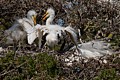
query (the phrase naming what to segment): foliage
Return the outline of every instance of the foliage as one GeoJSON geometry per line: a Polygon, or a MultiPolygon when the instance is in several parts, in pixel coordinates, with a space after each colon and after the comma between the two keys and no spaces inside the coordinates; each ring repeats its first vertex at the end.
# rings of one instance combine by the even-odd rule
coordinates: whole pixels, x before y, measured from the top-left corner
{"type": "Polygon", "coordinates": [[[120,78],[120,77],[116,75],[117,72],[115,68],[111,68],[113,69],[107,69],[101,70],[99,75],[98,76],[93,79],[95,80],[119,80],[120,78]]]}
{"type": "Polygon", "coordinates": [[[39,53],[39,54],[34,56],[26,55],[21,56],[14,58],[15,56],[13,52],[12,51],[10,52],[5,56],[7,57],[4,57],[0,58],[0,69],[1,79],[6,79],[4,80],[8,79],[12,80],[16,79],[15,80],[17,79],[19,80],[28,79],[36,79],[34,78],[38,79],[36,78],[41,79],[39,78],[44,79],[42,78],[46,79],[50,79],[53,78],[57,76],[59,70],[56,65],[57,62],[53,56],[49,55],[46,53],[39,53]]]}

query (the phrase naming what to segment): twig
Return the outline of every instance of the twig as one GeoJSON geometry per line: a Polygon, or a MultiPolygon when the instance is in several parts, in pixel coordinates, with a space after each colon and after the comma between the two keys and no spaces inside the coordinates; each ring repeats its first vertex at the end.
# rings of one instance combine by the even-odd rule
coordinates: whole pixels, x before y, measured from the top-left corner
{"type": "Polygon", "coordinates": [[[11,70],[7,71],[2,74],[0,74],[0,77],[5,75],[14,71],[18,68],[22,66],[28,62],[29,61],[25,61],[25,62],[19,65],[15,68],[11,70]]]}

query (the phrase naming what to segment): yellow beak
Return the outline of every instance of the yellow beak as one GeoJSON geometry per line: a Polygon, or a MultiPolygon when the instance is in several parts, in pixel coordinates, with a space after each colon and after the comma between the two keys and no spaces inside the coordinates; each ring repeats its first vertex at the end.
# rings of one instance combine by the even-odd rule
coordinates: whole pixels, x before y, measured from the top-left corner
{"type": "Polygon", "coordinates": [[[48,14],[48,12],[46,12],[43,16],[42,20],[45,20],[47,18],[48,14]]]}
{"type": "Polygon", "coordinates": [[[36,15],[35,15],[31,18],[33,18],[34,25],[36,25],[36,15]]]}

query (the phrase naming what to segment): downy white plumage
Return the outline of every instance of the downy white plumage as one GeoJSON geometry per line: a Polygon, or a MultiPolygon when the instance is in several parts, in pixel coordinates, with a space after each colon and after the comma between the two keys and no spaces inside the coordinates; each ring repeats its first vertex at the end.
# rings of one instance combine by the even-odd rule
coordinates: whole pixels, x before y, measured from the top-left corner
{"type": "MultiPolygon", "coordinates": [[[[79,53],[74,52],[77,54],[79,54],[84,57],[89,58],[95,58],[100,57],[106,55],[111,55],[113,52],[109,49],[110,45],[110,44],[103,41],[98,40],[95,40],[91,41],[77,45],[79,46],[77,47],[81,50],[81,54],[79,53]]],[[[70,49],[72,49],[76,48],[74,47],[72,48],[70,49]]]]}
{"type": "Polygon", "coordinates": [[[55,14],[55,11],[51,8],[49,8],[45,14],[43,16],[43,20],[45,20],[48,16],[48,19],[46,21],[46,25],[38,25],[34,26],[37,27],[35,28],[39,30],[39,36],[40,34],[39,39],[39,49],[41,46],[42,36],[45,36],[45,40],[47,45],[51,47],[56,46],[54,45],[59,45],[57,44],[61,41],[59,40],[63,41],[66,35],[69,35],[71,39],[76,46],[77,48],[77,36],[76,32],[73,28],[69,26],[67,27],[63,27],[59,25],[53,25],[52,22],[54,18],[55,14]]]}
{"type": "Polygon", "coordinates": [[[36,25],[36,15],[37,15],[35,11],[34,10],[30,10],[29,12],[28,10],[27,17],[28,18],[24,18],[16,20],[16,21],[13,25],[12,27],[7,30],[5,30],[5,34],[7,37],[7,42],[6,43],[10,44],[15,42],[22,41],[26,38],[27,35],[28,37],[28,43],[31,44],[34,40],[36,38],[35,34],[36,36],[35,31],[35,29],[33,29],[34,25],[35,23],[36,25]]]}
{"type": "Polygon", "coordinates": [[[36,18],[37,14],[34,10],[30,10],[29,12],[28,10],[27,17],[27,18],[20,19],[19,22],[22,26],[23,30],[27,33],[27,36],[28,44],[32,44],[34,40],[38,37],[38,33],[36,29],[35,28],[36,22],[36,18]]]}
{"type": "Polygon", "coordinates": [[[70,55],[64,59],[67,65],[71,66],[72,65],[74,61],[79,62],[80,62],[81,58],[85,59],[85,63],[89,58],[94,58],[94,59],[102,61],[100,60],[102,57],[103,61],[101,62],[106,63],[107,63],[107,60],[104,58],[108,55],[109,55],[113,54],[113,50],[112,52],[109,47],[110,47],[110,44],[106,42],[98,40],[92,40],[94,41],[85,42],[87,43],[78,44],[78,48],[81,52],[80,54],[79,52],[74,50],[75,48],[75,46],[70,49],[70,50],[74,51],[73,54],[70,55]]]}
{"type": "Polygon", "coordinates": [[[26,37],[26,32],[24,32],[22,28],[20,23],[17,21],[19,20],[15,21],[11,28],[10,27],[7,31],[6,29],[4,33],[6,37],[6,40],[7,38],[6,44],[11,44],[19,42],[22,42],[26,37]]]}

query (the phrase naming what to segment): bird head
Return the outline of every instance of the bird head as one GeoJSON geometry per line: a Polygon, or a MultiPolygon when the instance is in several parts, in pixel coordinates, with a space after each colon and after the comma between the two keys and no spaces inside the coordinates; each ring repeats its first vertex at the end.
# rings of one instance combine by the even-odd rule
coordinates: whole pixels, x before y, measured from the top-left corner
{"type": "Polygon", "coordinates": [[[54,17],[55,15],[55,10],[54,12],[53,8],[48,8],[46,12],[43,16],[42,20],[44,20],[49,17],[54,17]]]}
{"type": "Polygon", "coordinates": [[[32,20],[34,23],[35,26],[36,24],[36,19],[37,13],[33,10],[29,10],[27,14],[27,18],[32,19],[32,20]]]}

